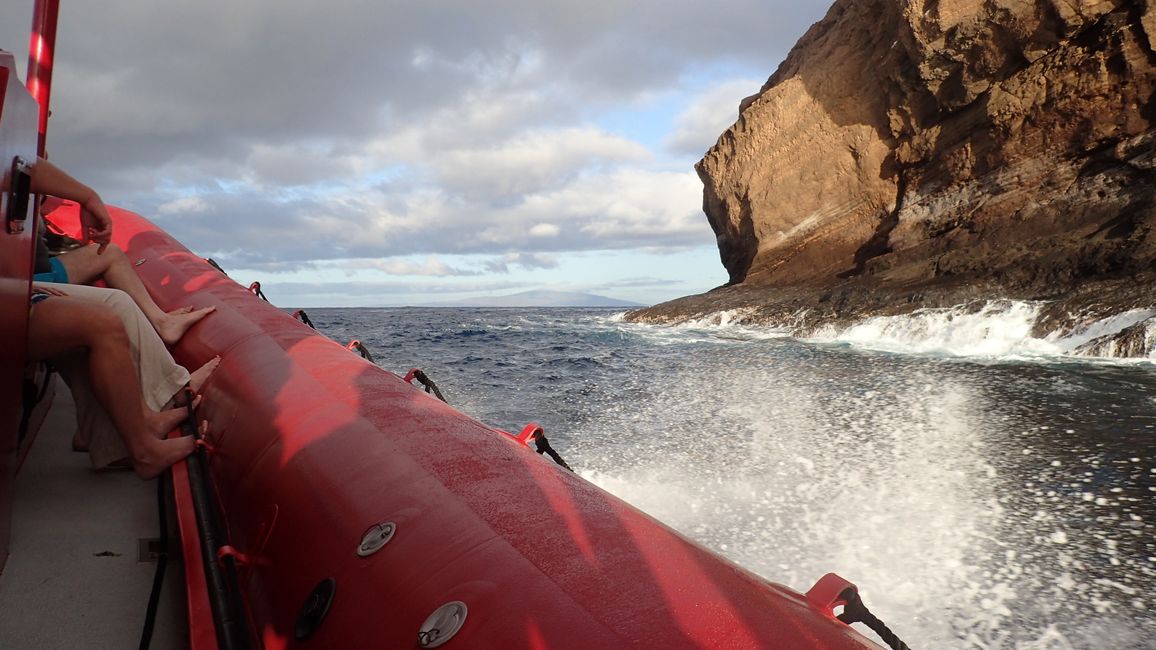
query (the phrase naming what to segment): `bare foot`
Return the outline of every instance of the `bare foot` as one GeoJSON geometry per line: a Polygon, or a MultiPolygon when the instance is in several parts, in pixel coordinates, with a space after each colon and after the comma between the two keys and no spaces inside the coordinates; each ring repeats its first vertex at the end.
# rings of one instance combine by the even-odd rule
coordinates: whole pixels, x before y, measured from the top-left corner
{"type": "MultiPolygon", "coordinates": [[[[181,413],[187,416],[188,412],[188,407],[187,403],[177,403],[178,397],[183,397],[183,390],[169,400],[159,413],[181,413]]],[[[154,437],[161,439],[167,438],[171,428],[162,431],[158,430],[153,433],[154,437]]],[[[198,408],[202,402],[203,396],[199,395],[195,395],[192,400],[192,406],[194,410],[198,408]]]]}
{"type": "Polygon", "coordinates": [[[221,360],[220,356],[216,356],[191,373],[188,383],[179,390],[167,401],[161,410],[178,409],[185,409],[188,402],[186,396],[190,390],[195,397],[194,405],[199,404],[199,393],[204,384],[219,365],[221,360]]]}
{"type": "Polygon", "coordinates": [[[199,393],[202,386],[219,364],[221,360],[220,356],[216,356],[191,373],[188,384],[194,393],[199,393]]]}
{"type": "Polygon", "coordinates": [[[187,417],[187,413],[185,409],[177,409],[165,410],[157,412],[146,409],[145,418],[145,423],[148,431],[152,434],[152,438],[161,439],[167,437],[170,432],[178,427],[187,417]]]}
{"type": "Polygon", "coordinates": [[[173,345],[177,343],[189,328],[214,311],[216,307],[206,307],[201,309],[191,310],[178,309],[167,313],[161,318],[159,322],[154,324],[158,333],[166,345],[173,345]]]}
{"type": "Polygon", "coordinates": [[[187,417],[187,413],[182,409],[177,409],[157,412],[146,409],[144,416],[146,430],[150,434],[138,439],[135,444],[130,444],[132,455],[132,468],[143,479],[150,479],[157,476],[174,463],[188,456],[196,446],[192,436],[163,439],[187,417]]]}
{"type": "Polygon", "coordinates": [[[167,468],[191,454],[195,447],[195,442],[192,436],[187,436],[162,440],[152,440],[139,451],[132,459],[133,468],[139,477],[146,480],[154,478],[159,475],[167,468]]]}

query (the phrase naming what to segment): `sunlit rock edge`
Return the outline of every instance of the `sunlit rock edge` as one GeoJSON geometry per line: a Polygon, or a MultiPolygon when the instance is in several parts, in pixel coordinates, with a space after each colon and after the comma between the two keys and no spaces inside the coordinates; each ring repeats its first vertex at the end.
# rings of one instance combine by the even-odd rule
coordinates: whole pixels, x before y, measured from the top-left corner
{"type": "MultiPolygon", "coordinates": [[[[743,100],[740,117],[696,167],[704,183],[704,208],[732,282],[713,291],[630,313],[629,320],[673,323],[740,308],[745,322],[781,326],[803,335],[822,326],[847,326],[866,318],[1005,299],[1042,301],[1036,334],[1073,331],[1121,313],[1156,306],[1155,183],[1156,56],[1149,35],[1156,26],[1150,0],[1089,2],[840,0],[802,39],[757,95],[743,100]]],[[[1100,356],[1146,356],[1153,350],[1146,323],[1137,323],[1073,353],[1100,356]]]]}

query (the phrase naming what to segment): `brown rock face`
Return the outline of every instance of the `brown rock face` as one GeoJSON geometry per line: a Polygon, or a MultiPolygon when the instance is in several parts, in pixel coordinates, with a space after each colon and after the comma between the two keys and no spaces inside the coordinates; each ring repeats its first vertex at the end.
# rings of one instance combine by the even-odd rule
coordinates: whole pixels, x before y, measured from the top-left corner
{"type": "Polygon", "coordinates": [[[704,207],[733,286],[664,309],[687,312],[745,304],[780,313],[836,302],[846,312],[887,312],[926,298],[939,305],[981,297],[1056,298],[1097,283],[1136,283],[1138,293],[1152,299],[1150,276],[1156,268],[1156,208],[1153,203],[1156,162],[1156,50],[1156,0],[837,0],[825,18],[811,28],[758,94],[743,101],[738,120],[696,166],[704,185],[704,207]]]}

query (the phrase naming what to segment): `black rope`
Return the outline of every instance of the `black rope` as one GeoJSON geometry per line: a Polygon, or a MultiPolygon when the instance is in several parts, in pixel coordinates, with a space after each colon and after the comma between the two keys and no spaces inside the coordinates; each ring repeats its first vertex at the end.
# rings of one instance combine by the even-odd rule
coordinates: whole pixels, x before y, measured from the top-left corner
{"type": "Polygon", "coordinates": [[[224,275],[229,276],[220,265],[216,261],[211,258],[205,258],[205,261],[224,275]]]}
{"type": "Polygon", "coordinates": [[[270,302],[263,292],[261,287],[261,283],[256,281],[251,284],[250,289],[253,293],[266,302],[270,302]]]}
{"type": "Polygon", "coordinates": [[[359,340],[354,340],[349,345],[349,350],[358,352],[361,355],[363,359],[367,360],[372,363],[375,363],[371,354],[367,347],[359,340]]]}
{"type": "Polygon", "coordinates": [[[317,329],[307,314],[303,309],[298,309],[293,313],[293,317],[296,318],[311,328],[315,330],[317,329]]]}
{"type": "Polygon", "coordinates": [[[413,374],[414,378],[425,387],[425,392],[429,393],[432,392],[437,398],[447,404],[448,402],[437,386],[424,372],[419,369],[414,369],[413,374]]]}
{"type": "Polygon", "coordinates": [[[872,614],[862,601],[856,589],[848,588],[841,593],[839,598],[845,601],[844,611],[836,618],[849,625],[856,622],[862,622],[878,635],[892,650],[910,650],[908,646],[901,640],[879,619],[872,614]]]}
{"type": "MultiPolygon", "coordinates": [[[[187,459],[189,484],[196,518],[210,605],[217,635],[218,647],[225,650],[247,650],[253,646],[243,606],[240,600],[240,590],[235,559],[229,555],[217,562],[217,553],[220,547],[228,544],[227,532],[221,522],[211,489],[208,467],[208,457],[204,449],[199,446],[187,459]]],[[[187,405],[190,415],[182,425],[182,433],[203,440],[196,428],[192,391],[186,391],[187,405]]]]}
{"type": "Polygon", "coordinates": [[[546,454],[551,458],[559,465],[572,472],[574,471],[552,447],[549,443],[544,433],[540,431],[534,440],[538,454],[546,454]]]}
{"type": "Polygon", "coordinates": [[[167,563],[169,546],[166,504],[166,486],[171,480],[171,471],[165,471],[157,482],[158,488],[159,550],[156,560],[157,565],[147,607],[145,621],[139,645],[139,650],[148,650],[151,644],[167,563]]]}

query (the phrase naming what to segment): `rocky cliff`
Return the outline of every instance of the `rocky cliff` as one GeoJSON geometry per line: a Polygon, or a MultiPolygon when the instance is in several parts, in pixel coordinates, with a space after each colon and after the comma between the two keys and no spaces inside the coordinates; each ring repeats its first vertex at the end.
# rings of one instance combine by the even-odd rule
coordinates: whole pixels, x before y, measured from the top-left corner
{"type": "MultiPolygon", "coordinates": [[[[1037,328],[1072,328],[1119,311],[1156,307],[1156,208],[1153,204],[1156,175],[1156,13],[1153,0],[837,0],[824,19],[807,32],[759,93],[741,102],[739,119],[696,166],[704,185],[704,208],[731,280],[727,287],[634,313],[634,319],[664,320],[741,307],[747,319],[792,324],[800,328],[991,298],[1047,300],[1037,328]]],[[[1139,323],[1128,335],[1134,353],[1139,323]]]]}

